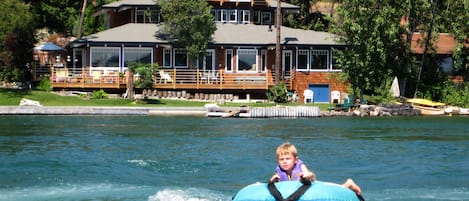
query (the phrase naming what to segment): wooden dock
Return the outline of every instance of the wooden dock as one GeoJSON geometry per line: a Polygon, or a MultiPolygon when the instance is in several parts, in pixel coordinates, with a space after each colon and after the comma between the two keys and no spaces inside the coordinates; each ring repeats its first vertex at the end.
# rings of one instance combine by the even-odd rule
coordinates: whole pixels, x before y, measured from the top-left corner
{"type": "Polygon", "coordinates": [[[220,108],[216,111],[209,111],[207,116],[212,117],[230,117],[253,118],[263,118],[286,117],[321,117],[321,112],[319,107],[295,106],[282,106],[278,107],[259,107],[251,108],[233,109],[225,110],[220,108]]]}

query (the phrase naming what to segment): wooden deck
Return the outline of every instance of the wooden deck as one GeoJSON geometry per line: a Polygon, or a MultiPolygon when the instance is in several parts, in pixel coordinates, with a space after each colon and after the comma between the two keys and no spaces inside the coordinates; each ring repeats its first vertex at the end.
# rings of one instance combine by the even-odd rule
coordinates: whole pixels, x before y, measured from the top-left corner
{"type": "MultiPolygon", "coordinates": [[[[153,87],[155,89],[170,89],[174,90],[181,89],[194,89],[241,90],[266,90],[274,84],[271,72],[255,73],[237,72],[239,73],[227,73],[223,71],[201,71],[194,69],[170,69],[166,70],[160,70],[155,77],[153,87]]],[[[77,88],[92,89],[123,89],[127,88],[128,79],[126,75],[120,75],[116,72],[93,72],[85,71],[85,73],[78,72],[70,72],[66,69],[54,69],[51,77],[52,87],[65,89],[70,88],[79,89],[77,88]]],[[[134,80],[138,79],[138,76],[134,76],[134,80]]]]}

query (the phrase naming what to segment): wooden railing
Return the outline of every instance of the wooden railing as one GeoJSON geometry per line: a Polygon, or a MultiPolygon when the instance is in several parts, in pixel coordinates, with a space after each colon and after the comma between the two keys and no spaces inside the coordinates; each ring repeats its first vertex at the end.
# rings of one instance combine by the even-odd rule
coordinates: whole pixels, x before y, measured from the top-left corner
{"type": "MultiPolygon", "coordinates": [[[[222,70],[210,71],[212,70],[186,69],[160,69],[156,74],[154,80],[154,89],[217,89],[221,90],[228,89],[268,89],[274,82],[270,71],[260,73],[244,72],[229,73],[222,70]]],[[[51,82],[54,88],[127,88],[127,76],[121,73],[113,71],[107,71],[71,70],[64,68],[57,68],[52,70],[51,82]]],[[[134,80],[138,80],[138,76],[134,76],[134,80]]]]}

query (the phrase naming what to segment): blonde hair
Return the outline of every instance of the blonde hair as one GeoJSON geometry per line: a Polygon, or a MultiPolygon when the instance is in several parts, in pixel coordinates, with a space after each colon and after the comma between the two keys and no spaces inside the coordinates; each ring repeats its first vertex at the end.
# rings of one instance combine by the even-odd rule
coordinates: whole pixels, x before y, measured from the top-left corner
{"type": "Polygon", "coordinates": [[[287,142],[282,144],[276,149],[277,159],[280,156],[284,155],[288,155],[290,154],[297,158],[298,154],[296,147],[294,145],[287,142]]]}

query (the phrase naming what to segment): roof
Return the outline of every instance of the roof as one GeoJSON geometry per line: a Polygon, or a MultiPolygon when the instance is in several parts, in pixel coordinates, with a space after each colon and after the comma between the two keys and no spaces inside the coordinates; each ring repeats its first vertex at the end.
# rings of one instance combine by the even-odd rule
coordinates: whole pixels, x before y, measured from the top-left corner
{"type": "Polygon", "coordinates": [[[103,5],[102,8],[117,8],[125,6],[151,6],[156,5],[157,1],[158,0],[122,0],[118,1],[103,5]]]}
{"type": "MultiPolygon", "coordinates": [[[[157,4],[159,0],[122,0],[114,2],[113,2],[102,6],[103,9],[110,9],[108,8],[117,9],[123,7],[143,6],[152,6],[157,4]]],[[[294,5],[285,2],[281,2],[281,7],[285,9],[298,9],[301,7],[294,5]]],[[[275,0],[270,0],[272,1],[268,1],[268,5],[271,7],[277,7],[277,1],[275,0]]]]}
{"type": "Polygon", "coordinates": [[[47,51],[60,51],[64,50],[63,48],[51,42],[48,42],[44,43],[40,45],[33,48],[34,50],[47,51]]]}
{"type": "MultiPolygon", "coordinates": [[[[438,40],[433,42],[436,48],[436,54],[453,54],[453,48],[455,47],[456,43],[456,42],[454,38],[451,34],[444,33],[440,33],[438,36],[438,40]]],[[[413,52],[414,53],[419,54],[423,54],[424,50],[424,46],[425,41],[424,34],[417,32],[413,34],[411,48],[413,52]]]]}
{"type": "MultiPolygon", "coordinates": [[[[86,36],[79,40],[74,41],[75,44],[90,43],[140,43],[163,44],[167,44],[171,41],[156,33],[161,33],[162,28],[162,24],[150,24],[130,23],[94,34],[86,36]]],[[[214,34],[211,43],[221,45],[257,46],[268,45],[276,44],[276,32],[275,27],[266,25],[241,24],[221,23],[217,23],[217,29],[214,34]]],[[[325,32],[320,32],[296,29],[285,27],[281,27],[282,44],[299,45],[339,45],[334,39],[335,35],[325,32]]]]}

